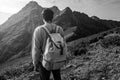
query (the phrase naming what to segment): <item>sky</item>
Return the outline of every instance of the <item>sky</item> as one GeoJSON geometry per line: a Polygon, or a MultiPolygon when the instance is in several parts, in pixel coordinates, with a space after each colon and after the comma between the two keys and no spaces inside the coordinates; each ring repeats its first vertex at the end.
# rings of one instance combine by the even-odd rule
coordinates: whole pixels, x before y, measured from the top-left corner
{"type": "Polygon", "coordinates": [[[47,7],[56,6],[61,10],[65,8],[66,7],[70,7],[74,12],[74,10],[77,11],[85,13],[89,16],[96,16],[102,19],[108,19],[120,21],[120,0],[0,0],[0,24],[4,23],[10,16],[16,13],[20,10],[28,3],[31,1],[34,1],[39,2],[37,3],[43,7],[47,7]]]}

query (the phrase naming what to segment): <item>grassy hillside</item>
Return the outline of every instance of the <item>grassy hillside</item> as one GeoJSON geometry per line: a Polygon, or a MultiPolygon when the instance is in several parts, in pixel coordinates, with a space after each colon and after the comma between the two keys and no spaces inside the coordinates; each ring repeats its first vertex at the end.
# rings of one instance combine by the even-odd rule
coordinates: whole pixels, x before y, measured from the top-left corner
{"type": "MultiPolygon", "coordinates": [[[[119,39],[113,36],[109,36],[109,39],[105,37],[102,39],[96,42],[88,44],[87,42],[82,42],[83,39],[80,40],[80,39],[70,43],[68,43],[68,46],[70,53],[72,56],[67,64],[63,67],[61,72],[62,80],[75,80],[73,79],[80,80],[119,80],[120,78],[120,45],[116,45],[116,44],[120,44],[119,39]],[[108,44],[103,44],[104,42],[111,43],[113,44],[109,45],[107,46],[109,47],[103,47],[107,45],[108,44]],[[77,56],[75,55],[76,53],[77,55],[77,56]]],[[[15,80],[39,80],[39,73],[34,72],[33,69],[32,61],[30,56],[25,57],[21,58],[20,58],[6,63],[0,66],[0,75],[5,77],[6,79],[15,80]]],[[[51,79],[52,80],[52,76],[51,79]]]]}

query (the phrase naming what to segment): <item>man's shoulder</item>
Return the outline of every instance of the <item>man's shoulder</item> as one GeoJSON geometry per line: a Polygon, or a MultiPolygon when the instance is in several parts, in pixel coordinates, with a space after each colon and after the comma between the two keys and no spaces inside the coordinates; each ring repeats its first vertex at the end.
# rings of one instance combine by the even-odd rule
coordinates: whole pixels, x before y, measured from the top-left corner
{"type": "Polygon", "coordinates": [[[41,31],[41,28],[44,26],[42,25],[37,27],[36,27],[34,31],[36,32],[37,31],[41,31]]]}

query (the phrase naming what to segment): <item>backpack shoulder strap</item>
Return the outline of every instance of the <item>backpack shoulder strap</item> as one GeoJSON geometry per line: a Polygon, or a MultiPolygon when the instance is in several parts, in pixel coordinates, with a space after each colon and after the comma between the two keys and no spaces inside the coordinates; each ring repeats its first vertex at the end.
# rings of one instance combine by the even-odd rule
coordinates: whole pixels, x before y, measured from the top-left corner
{"type": "Polygon", "coordinates": [[[58,33],[59,27],[60,26],[56,26],[56,33],[58,33]]]}
{"type": "Polygon", "coordinates": [[[51,38],[49,30],[45,27],[42,27],[50,39],[52,42],[52,38],[51,38]]]}
{"type": "Polygon", "coordinates": [[[42,27],[45,31],[50,39],[57,48],[59,49],[59,48],[56,44],[52,39],[50,35],[50,34],[49,30],[45,27],[42,27]]]}
{"type": "Polygon", "coordinates": [[[47,32],[48,35],[50,35],[50,31],[45,27],[42,28],[47,32]]]}

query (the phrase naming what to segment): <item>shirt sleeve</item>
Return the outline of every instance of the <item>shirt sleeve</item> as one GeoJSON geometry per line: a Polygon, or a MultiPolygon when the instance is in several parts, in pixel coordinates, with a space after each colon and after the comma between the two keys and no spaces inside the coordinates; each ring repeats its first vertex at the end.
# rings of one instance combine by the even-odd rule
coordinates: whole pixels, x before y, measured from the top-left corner
{"type": "Polygon", "coordinates": [[[32,55],[33,65],[36,66],[42,57],[42,51],[41,50],[43,49],[40,49],[41,44],[42,46],[41,41],[41,33],[40,35],[41,32],[39,28],[36,28],[34,31],[32,39],[32,55]]]}

